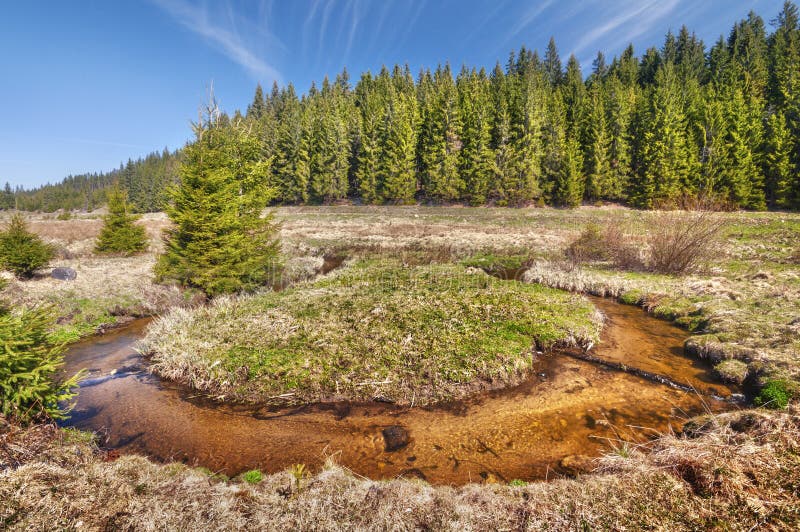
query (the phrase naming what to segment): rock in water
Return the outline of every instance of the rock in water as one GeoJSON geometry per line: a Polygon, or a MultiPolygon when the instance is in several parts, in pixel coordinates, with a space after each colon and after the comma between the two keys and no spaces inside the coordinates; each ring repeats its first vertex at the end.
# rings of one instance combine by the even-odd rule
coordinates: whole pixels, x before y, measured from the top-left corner
{"type": "Polygon", "coordinates": [[[77,273],[74,269],[66,267],[57,267],[52,270],[51,277],[55,279],[68,281],[75,280],[77,276],[77,273]]]}
{"type": "Polygon", "coordinates": [[[400,426],[394,425],[383,429],[382,434],[384,439],[386,452],[392,452],[403,448],[409,444],[409,434],[407,430],[400,426]]]}

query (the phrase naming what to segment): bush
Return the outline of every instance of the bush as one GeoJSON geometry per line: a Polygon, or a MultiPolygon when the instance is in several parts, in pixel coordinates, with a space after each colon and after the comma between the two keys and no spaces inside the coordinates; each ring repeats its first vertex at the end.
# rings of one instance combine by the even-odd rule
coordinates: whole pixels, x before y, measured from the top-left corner
{"type": "Polygon", "coordinates": [[[584,229],[578,238],[569,245],[565,251],[565,255],[572,265],[576,266],[587,261],[602,260],[606,260],[610,258],[603,233],[597,224],[589,224],[584,229]]]}
{"type": "Polygon", "coordinates": [[[36,235],[28,230],[24,218],[21,214],[15,214],[6,230],[0,233],[0,267],[11,272],[20,278],[30,278],[35,271],[46,266],[52,259],[55,253],[54,248],[44,242],[36,235]]]}
{"type": "Polygon", "coordinates": [[[655,215],[647,239],[649,250],[648,269],[655,272],[669,274],[681,274],[696,270],[712,253],[724,223],[714,212],[705,210],[695,211],[668,211],[655,215]]]}
{"type": "Polygon", "coordinates": [[[67,210],[63,211],[57,215],[56,219],[60,221],[67,221],[72,219],[72,215],[71,211],[67,210]]]}
{"type": "Polygon", "coordinates": [[[63,364],[64,343],[56,343],[50,333],[53,322],[52,314],[48,308],[39,307],[31,309],[19,309],[11,311],[0,311],[0,398],[2,402],[1,411],[4,416],[23,422],[45,418],[60,419],[64,417],[64,412],[58,404],[75,396],[72,391],[77,385],[79,374],[59,383],[53,379],[63,364]]]}
{"type": "Polygon", "coordinates": [[[141,252],[147,248],[148,242],[145,229],[134,222],[139,218],[130,214],[130,205],[127,200],[127,192],[115,185],[108,193],[108,213],[104,218],[104,224],[97,241],[95,251],[99,253],[109,253],[129,255],[141,252]]]}
{"type": "Polygon", "coordinates": [[[788,405],[791,394],[788,383],[782,380],[771,380],[762,388],[758,396],[754,399],[754,403],[758,406],[762,406],[774,409],[785,409],[788,405]]]}
{"type": "Polygon", "coordinates": [[[565,252],[567,258],[573,268],[587,261],[612,261],[615,266],[626,269],[639,269],[643,266],[638,248],[630,242],[618,221],[611,221],[602,229],[596,224],[587,225],[579,237],[569,245],[565,252]]]}

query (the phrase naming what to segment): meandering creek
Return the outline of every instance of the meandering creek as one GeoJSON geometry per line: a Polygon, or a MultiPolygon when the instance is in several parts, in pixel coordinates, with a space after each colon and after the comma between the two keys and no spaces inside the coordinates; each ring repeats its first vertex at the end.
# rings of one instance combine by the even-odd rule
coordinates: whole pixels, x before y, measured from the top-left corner
{"type": "Polygon", "coordinates": [[[75,345],[66,354],[67,373],[87,367],[90,378],[82,385],[75,410],[66,425],[99,432],[105,446],[123,453],[141,453],[160,461],[181,461],[231,475],[254,468],[271,473],[301,462],[315,470],[329,457],[359,474],[372,478],[423,477],[433,483],[548,479],[567,471],[575,456],[598,456],[623,439],[640,441],[662,431],[679,429],[686,417],[708,410],[719,411],[735,407],[724,399],[737,390],[713,381],[708,367],[682,353],[686,332],[645,314],[642,310],[593,297],[593,301],[609,318],[602,342],[592,350],[593,357],[662,376],[697,389],[695,394],[605,366],[557,353],[540,357],[531,378],[516,388],[484,394],[469,400],[430,408],[403,408],[384,403],[322,404],[276,410],[215,404],[184,388],[161,381],[147,372],[146,361],[133,349],[148,322],[140,319],[125,327],[75,345]],[[389,435],[408,435],[410,441],[398,450],[388,451],[384,430],[389,435]]]}

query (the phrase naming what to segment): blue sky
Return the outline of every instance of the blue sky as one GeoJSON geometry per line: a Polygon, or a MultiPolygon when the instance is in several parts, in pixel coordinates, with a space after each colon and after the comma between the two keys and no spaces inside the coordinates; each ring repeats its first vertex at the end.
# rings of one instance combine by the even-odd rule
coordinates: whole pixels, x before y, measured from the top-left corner
{"type": "Polygon", "coordinates": [[[229,111],[247,106],[258,81],[268,89],[275,79],[282,85],[291,81],[302,91],[328,73],[332,77],[346,65],[354,81],[363,70],[378,70],[382,64],[408,63],[414,72],[447,60],[457,69],[462,63],[490,68],[522,44],[543,50],[553,34],[564,62],[574,52],[586,71],[599,48],[610,58],[632,41],[638,55],[651,45],[660,45],[667,30],[685,23],[709,45],[752,9],[769,21],[779,12],[783,0],[546,0],[542,1],[460,0],[343,0],[209,1],[183,0],[5,1],[0,9],[0,101],[5,109],[0,120],[0,181],[28,187],[58,180],[69,174],[112,169],[125,160],[159,149],[181,147],[190,136],[189,126],[211,83],[223,108],[229,111]]]}

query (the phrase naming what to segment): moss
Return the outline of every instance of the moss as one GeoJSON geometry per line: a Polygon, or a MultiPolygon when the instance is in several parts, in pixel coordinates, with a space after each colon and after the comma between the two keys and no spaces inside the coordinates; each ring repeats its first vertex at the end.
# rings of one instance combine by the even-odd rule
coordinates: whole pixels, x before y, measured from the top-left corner
{"type": "Polygon", "coordinates": [[[166,376],[176,375],[184,363],[183,353],[192,352],[190,381],[206,383],[207,389],[233,394],[239,399],[259,402],[289,393],[299,403],[333,396],[368,400],[376,394],[401,402],[430,403],[466,394],[475,387],[498,387],[518,381],[531,368],[533,348],[548,349],[556,345],[596,341],[600,328],[591,305],[582,297],[535,285],[502,281],[490,276],[469,275],[457,264],[405,267],[393,260],[363,260],[329,277],[282,291],[220,301],[211,307],[169,316],[152,326],[145,342],[159,373],[166,376]]]}
{"type": "Polygon", "coordinates": [[[719,378],[724,381],[738,384],[742,384],[748,376],[749,370],[748,365],[740,360],[729,359],[721,362],[714,366],[714,369],[719,378]]]}
{"type": "Polygon", "coordinates": [[[657,303],[651,310],[652,314],[659,318],[674,321],[679,318],[691,315],[696,309],[693,303],[686,298],[665,298],[657,303]]]}
{"type": "Polygon", "coordinates": [[[642,291],[633,289],[626,291],[621,294],[618,299],[620,303],[631,305],[639,305],[643,304],[645,300],[645,296],[642,291]]]}

